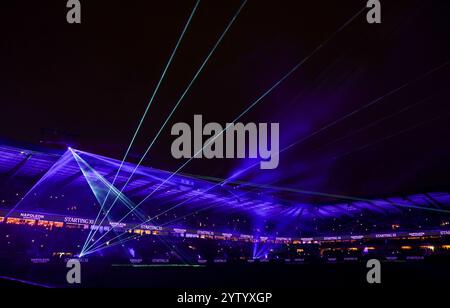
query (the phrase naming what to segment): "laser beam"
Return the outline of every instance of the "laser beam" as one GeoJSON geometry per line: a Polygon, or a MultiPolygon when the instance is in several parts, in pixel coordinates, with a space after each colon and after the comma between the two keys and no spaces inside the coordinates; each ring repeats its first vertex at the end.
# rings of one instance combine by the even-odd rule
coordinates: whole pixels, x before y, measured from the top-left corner
{"type": "MultiPolygon", "coordinates": [[[[140,130],[152,104],[158,92],[163,81],[172,62],[183,39],[199,5],[201,0],[197,0],[197,1],[188,19],[178,40],[174,48],[164,69],[155,89],[145,110],[141,118],[132,138],[130,143],[122,160],[119,167],[117,172],[111,184],[114,185],[120,172],[122,168],[124,163],[128,156],[140,130]]],[[[100,209],[95,222],[97,222],[111,191],[109,190],[106,197],[103,202],[100,209]]],[[[91,232],[90,232],[83,247],[84,251],[86,244],[90,241],[91,232]]]]}
{"type": "Polygon", "coordinates": [[[65,165],[71,159],[72,155],[70,155],[70,151],[68,149],[58,160],[33,186],[19,201],[5,216],[5,218],[8,218],[20,205],[29,195],[29,194],[42,184],[48,178],[53,175],[65,165]]]}
{"type": "MultiPolygon", "coordinates": [[[[158,138],[165,127],[187,94],[190,90],[192,86],[198,78],[198,77],[205,67],[209,60],[212,56],[235,21],[246,4],[248,0],[245,0],[241,5],[213,47],[203,62],[200,67],[175,105],[156,135],[148,147],[128,179],[122,187],[122,192],[130,181],[134,174],[142,163],[149,152],[158,138]]],[[[117,200],[116,199],[110,208],[111,210],[117,200]]],[[[125,219],[129,214],[131,213],[127,213],[125,219]]],[[[164,184],[167,182],[165,180],[164,184]]]]}
{"type": "MultiPolygon", "coordinates": [[[[288,78],[320,50],[349,24],[355,19],[363,12],[365,11],[366,7],[364,7],[360,10],[340,27],[328,38],[324,42],[319,45],[305,58],[298,63],[270,88],[265,92],[248,107],[239,115],[223,130],[213,138],[210,139],[193,157],[188,160],[180,167],[174,172],[162,183],[159,186],[140,202],[137,204],[136,208],[138,207],[154,194],[160,188],[172,178],[188,164],[198,155],[202,152],[205,147],[209,146],[213,141],[219,137],[233,125],[233,123],[237,121],[254,107],[260,102],[276,88],[288,78]]],[[[133,212],[131,211],[122,218],[120,222],[121,222],[133,212]]],[[[108,232],[103,235],[103,237],[106,236],[108,232]]]]}

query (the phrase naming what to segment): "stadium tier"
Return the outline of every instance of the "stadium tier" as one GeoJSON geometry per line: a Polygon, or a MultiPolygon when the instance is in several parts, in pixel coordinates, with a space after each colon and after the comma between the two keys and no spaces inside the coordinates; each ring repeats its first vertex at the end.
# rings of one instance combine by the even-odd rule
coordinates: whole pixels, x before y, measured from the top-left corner
{"type": "Polygon", "coordinates": [[[286,262],[302,262],[310,258],[331,261],[350,261],[379,253],[385,258],[423,258],[429,255],[448,254],[450,194],[443,192],[432,192],[405,196],[374,198],[337,195],[223,180],[190,175],[172,175],[170,172],[126,163],[114,181],[120,162],[110,158],[72,149],[59,153],[48,153],[0,145],[0,172],[2,185],[0,192],[0,221],[2,258],[19,255],[26,256],[24,260],[46,261],[63,256],[77,256],[89,258],[113,257],[130,259],[136,262],[176,262],[185,261],[190,263],[235,261],[260,262],[279,260],[286,262]]]}

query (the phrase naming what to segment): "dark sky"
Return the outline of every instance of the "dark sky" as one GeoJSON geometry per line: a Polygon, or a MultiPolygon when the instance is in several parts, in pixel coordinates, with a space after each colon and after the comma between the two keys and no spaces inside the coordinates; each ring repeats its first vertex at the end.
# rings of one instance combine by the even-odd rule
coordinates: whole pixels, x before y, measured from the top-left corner
{"type": "MultiPolygon", "coordinates": [[[[382,2],[382,25],[368,25],[364,13],[331,39],[294,74],[243,118],[242,122],[279,122],[281,127],[281,148],[315,134],[282,155],[279,168],[273,171],[255,170],[240,179],[312,190],[360,195],[397,194],[448,189],[450,182],[450,65],[442,67],[450,58],[450,0],[398,0],[382,2]],[[326,129],[322,128],[404,85],[405,86],[371,106],[326,129]]],[[[121,159],[180,33],[195,3],[189,0],[151,1],[126,1],[110,0],[82,1],[82,25],[69,25],[66,21],[66,0],[22,1],[1,1],[0,8],[0,96],[1,108],[0,137],[18,142],[50,146],[56,141],[87,151],[121,159]]],[[[272,1],[250,0],[149,154],[144,164],[173,171],[183,162],[170,157],[170,129],[176,121],[192,122],[194,114],[204,114],[205,121],[224,123],[233,119],[362,8],[366,2],[361,0],[331,1],[272,1]]],[[[130,158],[133,162],[139,158],[164,121],[177,100],[241,3],[236,0],[217,1],[203,0],[153,105],[130,158]]],[[[197,160],[182,171],[202,175],[227,177],[249,162],[236,160],[197,160]]]]}

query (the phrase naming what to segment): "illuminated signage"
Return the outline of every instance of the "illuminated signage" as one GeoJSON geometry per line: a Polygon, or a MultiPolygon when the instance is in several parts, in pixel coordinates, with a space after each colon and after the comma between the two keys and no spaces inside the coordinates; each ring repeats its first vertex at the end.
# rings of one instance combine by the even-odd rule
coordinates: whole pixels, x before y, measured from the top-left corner
{"type": "Polygon", "coordinates": [[[43,215],[38,214],[24,213],[20,213],[20,217],[24,219],[36,220],[40,220],[45,218],[45,216],[43,215]]]}
{"type": "Polygon", "coordinates": [[[344,261],[358,261],[358,258],[356,257],[344,257],[344,261]]]}
{"type": "Polygon", "coordinates": [[[148,230],[156,230],[161,231],[162,229],[162,227],[151,225],[142,224],[140,227],[140,228],[148,230]]]}
{"type": "Polygon", "coordinates": [[[45,264],[51,261],[49,260],[51,259],[45,258],[32,258],[31,261],[34,264],[45,264]]]}
{"type": "Polygon", "coordinates": [[[286,242],[292,240],[290,238],[280,237],[276,237],[276,240],[279,241],[286,242]]]}
{"type": "Polygon", "coordinates": [[[315,239],[311,238],[302,238],[300,239],[304,242],[311,242],[315,239]]]}
{"type": "Polygon", "coordinates": [[[172,230],[176,233],[185,233],[188,231],[185,229],[179,229],[175,228],[172,230]]]}
{"type": "Polygon", "coordinates": [[[210,236],[214,235],[214,232],[208,231],[203,231],[199,230],[198,229],[197,234],[202,235],[212,235],[210,236]]]}
{"type": "Polygon", "coordinates": [[[94,224],[94,220],[90,219],[79,218],[71,217],[65,217],[64,220],[65,223],[78,224],[87,224],[91,225],[94,224]]]}
{"type": "Polygon", "coordinates": [[[425,233],[423,232],[419,232],[415,233],[409,233],[409,236],[416,237],[421,237],[425,235],[425,233]]]}
{"type": "Polygon", "coordinates": [[[358,235],[354,236],[349,237],[353,240],[360,240],[364,238],[365,237],[361,235],[358,235]]]}
{"type": "Polygon", "coordinates": [[[426,258],[423,256],[407,256],[406,259],[409,260],[414,260],[412,261],[417,260],[423,260],[426,258]]]}
{"type": "Polygon", "coordinates": [[[395,257],[389,256],[385,258],[389,261],[394,261],[398,259],[398,257],[395,257]]]}
{"type": "Polygon", "coordinates": [[[250,235],[241,234],[240,237],[244,239],[253,239],[253,237],[254,236],[250,235]]]}
{"type": "Polygon", "coordinates": [[[129,259],[130,263],[133,264],[139,264],[143,262],[143,259],[129,259]]]}
{"type": "Polygon", "coordinates": [[[186,238],[197,238],[200,236],[197,234],[186,233],[186,238]]]}
{"type": "Polygon", "coordinates": [[[385,234],[375,234],[375,237],[378,238],[392,238],[397,236],[397,234],[395,233],[389,233],[385,234]]]}
{"type": "Polygon", "coordinates": [[[168,259],[152,259],[152,262],[155,263],[168,263],[171,261],[168,259]]]}
{"type": "Polygon", "coordinates": [[[341,237],[337,236],[333,236],[335,237],[324,237],[324,240],[327,241],[332,241],[341,240],[341,237]]]}
{"type": "Polygon", "coordinates": [[[227,263],[227,260],[225,259],[216,259],[215,258],[214,263],[227,263]]]}

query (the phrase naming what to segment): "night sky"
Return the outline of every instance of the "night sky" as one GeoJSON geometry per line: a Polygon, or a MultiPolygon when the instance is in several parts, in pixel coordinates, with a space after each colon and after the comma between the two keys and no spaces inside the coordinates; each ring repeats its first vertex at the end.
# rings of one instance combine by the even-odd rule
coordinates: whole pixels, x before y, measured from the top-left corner
{"type": "MultiPolygon", "coordinates": [[[[280,122],[281,148],[300,140],[306,140],[281,155],[279,168],[271,171],[254,170],[239,179],[253,182],[347,195],[373,196],[450,190],[450,65],[445,65],[450,59],[450,0],[397,0],[382,1],[382,25],[368,25],[364,12],[330,40],[297,71],[240,120],[244,122],[280,122]],[[360,108],[382,97],[368,108],[360,108]]],[[[69,145],[81,150],[121,159],[165,65],[195,3],[191,0],[148,1],[82,0],[82,25],[68,24],[66,20],[66,0],[1,1],[0,8],[0,100],[1,108],[0,137],[9,143],[36,145],[51,148],[69,145]]],[[[224,123],[233,119],[366,5],[364,0],[328,1],[272,1],[250,0],[171,120],[146,159],[145,165],[174,171],[184,162],[170,157],[170,146],[175,137],[170,136],[171,125],[181,121],[192,123],[194,114],[202,114],[206,122],[224,123]]],[[[204,59],[242,2],[237,0],[217,1],[203,0],[145,122],[129,161],[138,160],[204,59]]],[[[182,172],[225,178],[247,165],[249,160],[194,160],[182,172]]]]}

